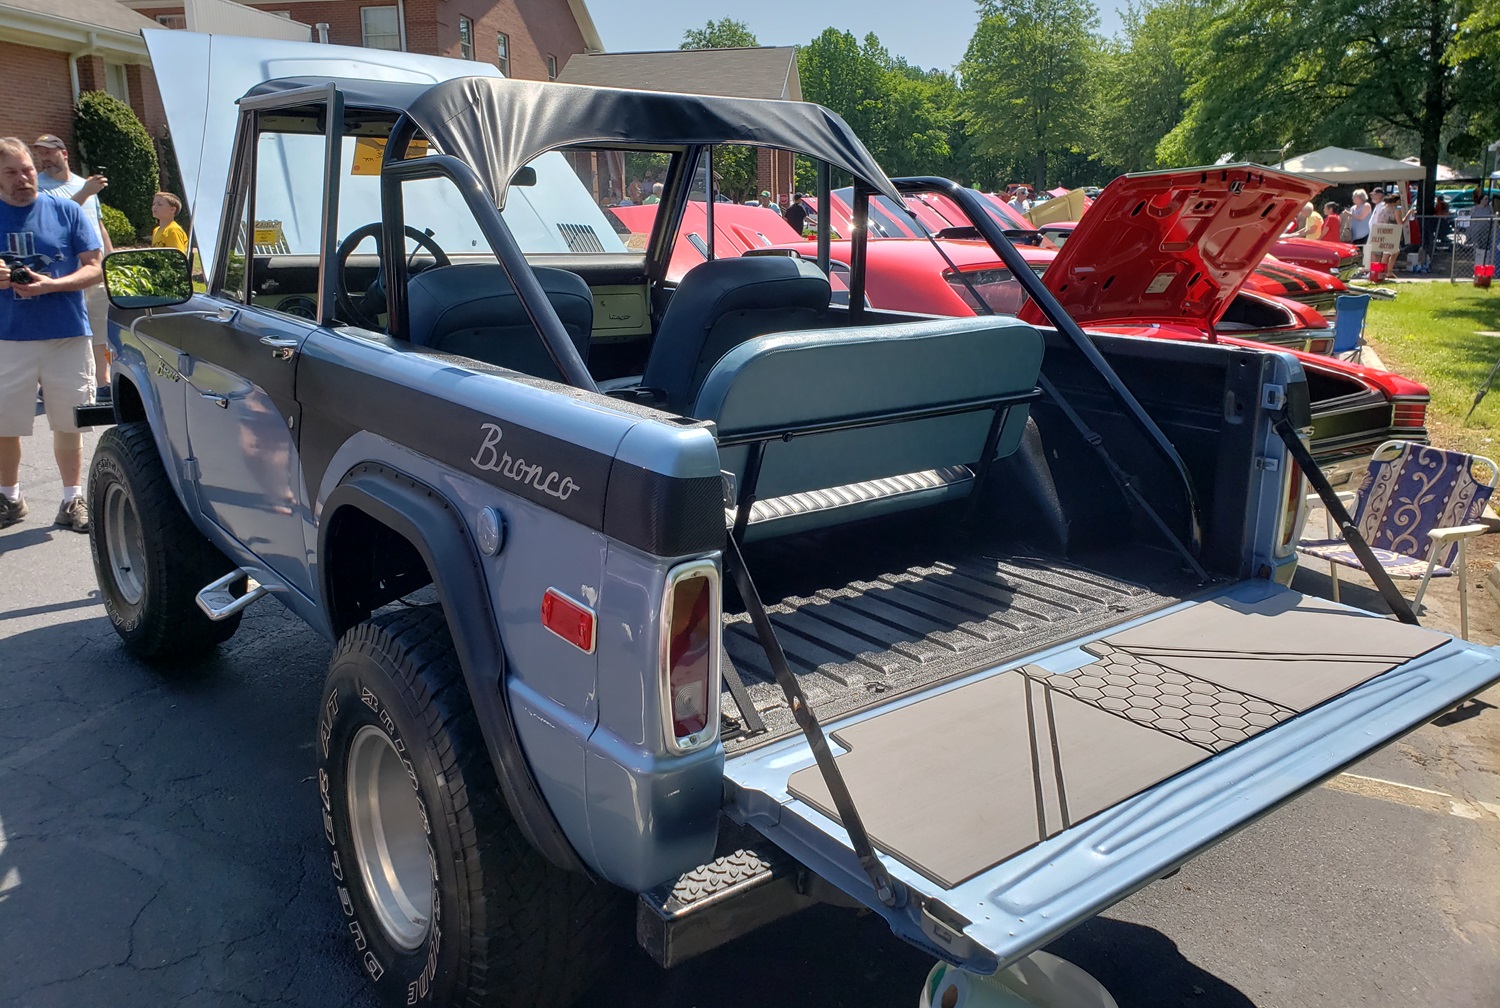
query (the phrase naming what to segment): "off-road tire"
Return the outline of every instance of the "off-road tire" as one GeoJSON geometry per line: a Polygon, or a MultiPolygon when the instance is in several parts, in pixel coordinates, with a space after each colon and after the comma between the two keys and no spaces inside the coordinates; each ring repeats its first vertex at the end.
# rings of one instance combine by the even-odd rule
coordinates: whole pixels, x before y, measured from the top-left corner
{"type": "Polygon", "coordinates": [[[317,734],[318,782],[332,871],[348,937],[382,1005],[560,1008],[574,1002],[609,959],[630,942],[630,897],[622,891],[554,867],[525,840],[507,809],[474,714],[441,608],[432,605],[382,614],[347,631],[335,650],[322,698],[317,734]],[[407,851],[384,861],[359,852],[407,851]],[[373,752],[384,772],[371,774],[373,752]]]}
{"type": "Polygon", "coordinates": [[[171,485],[148,423],[134,422],[111,427],[101,435],[90,468],[88,495],[91,553],[107,615],[129,652],[149,661],[170,662],[197,658],[229,638],[239,626],[240,614],[213,622],[196,606],[195,597],[203,587],[235,569],[233,564],[193,526],[171,485]]]}

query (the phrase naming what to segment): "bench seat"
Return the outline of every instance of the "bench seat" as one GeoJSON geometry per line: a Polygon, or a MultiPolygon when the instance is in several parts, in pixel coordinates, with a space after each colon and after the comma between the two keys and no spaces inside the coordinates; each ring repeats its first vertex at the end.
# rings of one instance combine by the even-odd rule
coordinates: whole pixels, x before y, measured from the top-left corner
{"type": "Polygon", "coordinates": [[[716,424],[722,468],[732,477],[735,501],[728,516],[741,539],[759,539],[854,521],[885,513],[965,498],[974,492],[992,460],[1016,450],[1040,370],[1044,342],[1037,329],[1014,319],[976,318],[783,333],[754,338],[729,351],[708,374],[688,415],[716,424]]]}

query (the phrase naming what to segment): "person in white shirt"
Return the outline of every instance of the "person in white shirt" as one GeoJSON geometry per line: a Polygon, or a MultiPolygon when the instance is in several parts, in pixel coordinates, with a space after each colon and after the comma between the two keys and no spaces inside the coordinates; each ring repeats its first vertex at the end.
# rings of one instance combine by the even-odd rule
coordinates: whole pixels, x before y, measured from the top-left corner
{"type": "MultiPolygon", "coordinates": [[[[73,200],[83,206],[85,217],[95,225],[105,256],[114,250],[104,223],[97,193],[107,186],[107,177],[97,173],[85,178],[71,172],[66,144],[54,134],[43,134],[32,143],[31,149],[37,172],[38,191],[73,200]]],[[[108,303],[101,284],[86,291],[90,325],[93,331],[93,351],[97,387],[96,398],[100,401],[107,401],[110,395],[109,358],[106,341],[108,303]]]]}

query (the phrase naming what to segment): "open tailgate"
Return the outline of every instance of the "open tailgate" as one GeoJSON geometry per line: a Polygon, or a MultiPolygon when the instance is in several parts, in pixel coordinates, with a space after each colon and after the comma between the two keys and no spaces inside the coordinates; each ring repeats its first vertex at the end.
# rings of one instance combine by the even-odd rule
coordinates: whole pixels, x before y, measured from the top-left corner
{"type": "Polygon", "coordinates": [[[849,791],[886,869],[905,889],[893,906],[881,901],[855,857],[807,743],[800,735],[732,758],[726,764],[730,811],[816,872],[883,915],[898,935],[974,972],[989,973],[1033,951],[1306,789],[1500,679],[1500,655],[1488,649],[1255,580],[1036,655],[1024,666],[1002,666],[825,726],[849,791]]]}

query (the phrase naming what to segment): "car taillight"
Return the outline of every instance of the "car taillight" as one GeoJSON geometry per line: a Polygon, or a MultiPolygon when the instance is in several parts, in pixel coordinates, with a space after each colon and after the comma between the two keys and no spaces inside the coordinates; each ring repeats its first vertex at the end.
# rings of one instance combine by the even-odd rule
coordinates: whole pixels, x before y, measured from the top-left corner
{"type": "Polygon", "coordinates": [[[1392,418],[1392,426],[1399,428],[1424,428],[1428,403],[1428,399],[1395,399],[1393,403],[1392,418]]]}
{"type": "MultiPolygon", "coordinates": [[[[1307,494],[1306,479],[1300,467],[1287,451],[1283,463],[1285,474],[1283,481],[1283,510],[1280,523],[1280,533],[1277,551],[1278,556],[1288,556],[1294,549],[1296,541],[1300,538],[1307,508],[1307,494]]],[[[1303,443],[1307,445],[1307,438],[1303,436],[1303,443]]]]}
{"type": "Polygon", "coordinates": [[[712,561],[702,560],[682,564],[668,573],[661,619],[661,644],[663,707],[666,740],[674,750],[686,751],[707,745],[717,736],[719,725],[721,586],[718,565],[712,561]]]}

